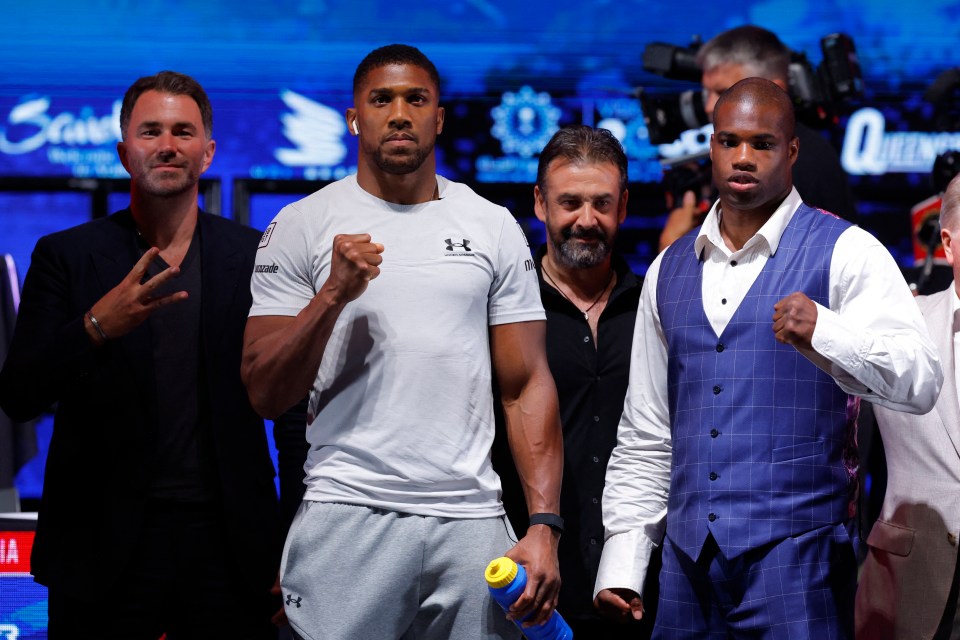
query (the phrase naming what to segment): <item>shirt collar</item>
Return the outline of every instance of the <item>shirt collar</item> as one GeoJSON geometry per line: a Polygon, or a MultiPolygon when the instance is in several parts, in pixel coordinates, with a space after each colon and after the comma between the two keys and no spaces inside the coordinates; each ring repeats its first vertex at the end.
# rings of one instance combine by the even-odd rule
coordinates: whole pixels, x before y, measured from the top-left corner
{"type": "MultiPolygon", "coordinates": [[[[754,246],[758,242],[765,241],[769,249],[770,255],[775,254],[780,240],[787,225],[802,201],[800,196],[795,187],[792,187],[790,192],[771,216],[744,246],[754,246]]],[[[729,249],[723,241],[720,231],[720,201],[717,200],[707,215],[694,243],[694,249],[697,256],[702,255],[704,249],[708,244],[725,252],[730,253],[729,249]]]]}

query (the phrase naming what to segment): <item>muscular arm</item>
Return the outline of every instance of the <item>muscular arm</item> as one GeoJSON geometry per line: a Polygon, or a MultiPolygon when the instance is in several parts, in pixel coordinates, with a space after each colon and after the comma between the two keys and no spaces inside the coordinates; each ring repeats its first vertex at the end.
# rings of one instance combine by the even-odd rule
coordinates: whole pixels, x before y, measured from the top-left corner
{"type": "Polygon", "coordinates": [[[260,415],[271,419],[278,416],[304,397],[312,385],[336,321],[346,304],[360,296],[370,281],[378,275],[383,246],[372,242],[369,234],[341,235],[334,238],[330,275],[313,298],[297,316],[254,316],[249,318],[245,331],[241,375],[248,392],[251,404],[260,415]]]}
{"type": "MultiPolygon", "coordinates": [[[[523,488],[529,513],[558,513],[563,461],[563,447],[556,390],[547,362],[545,348],[545,321],[533,321],[492,326],[490,330],[492,359],[501,390],[508,440],[523,488]]],[[[533,612],[529,622],[536,624],[544,622],[555,608],[560,585],[557,551],[559,536],[547,525],[534,525],[529,528],[527,534],[507,555],[525,566],[528,574],[527,588],[511,610],[511,616],[518,620],[533,612]]]]}
{"type": "Polygon", "coordinates": [[[308,393],[316,375],[327,343],[344,304],[322,290],[297,317],[277,316],[250,317],[246,324],[241,370],[241,376],[247,389],[251,404],[259,414],[269,419],[276,418],[308,393]]]}

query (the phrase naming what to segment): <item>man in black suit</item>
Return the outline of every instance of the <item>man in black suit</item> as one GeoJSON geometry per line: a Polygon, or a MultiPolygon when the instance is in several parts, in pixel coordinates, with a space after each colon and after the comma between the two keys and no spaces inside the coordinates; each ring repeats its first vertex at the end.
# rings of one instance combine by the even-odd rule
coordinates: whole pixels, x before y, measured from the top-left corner
{"type": "Polygon", "coordinates": [[[248,286],[260,233],[198,210],[198,181],[214,156],[211,105],[199,83],[179,73],[163,72],[134,82],[123,99],[118,153],[132,180],[129,209],[40,239],[32,256],[10,354],[0,375],[0,406],[15,419],[28,419],[57,404],[32,561],[36,581],[49,586],[50,637],[143,638],[261,638],[271,635],[271,589],[279,564],[277,503],[263,422],[251,408],[239,374],[243,331],[251,300],[248,286]]]}

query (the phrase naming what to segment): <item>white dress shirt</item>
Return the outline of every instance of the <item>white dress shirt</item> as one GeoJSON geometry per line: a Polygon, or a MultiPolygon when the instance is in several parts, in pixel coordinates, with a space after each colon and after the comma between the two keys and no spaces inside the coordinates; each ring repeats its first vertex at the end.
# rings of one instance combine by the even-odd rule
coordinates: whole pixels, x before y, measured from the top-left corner
{"type": "MultiPolygon", "coordinates": [[[[935,404],[943,378],[939,360],[919,310],[892,256],[872,235],[857,227],[850,227],[838,237],[831,260],[829,278],[829,309],[817,304],[817,319],[812,341],[813,350],[802,353],[834,379],[844,391],[888,408],[920,414],[929,411],[935,404]]],[[[641,594],[651,552],[663,538],[669,490],[672,448],[667,386],[667,347],[657,307],[657,283],[662,254],[656,258],[645,276],[633,342],[629,385],[618,433],[618,441],[608,464],[603,499],[603,516],[606,538],[594,595],[604,588],[627,588],[641,594]]],[[[695,256],[703,255],[702,294],[705,314],[719,336],[776,248],[785,229],[802,201],[795,188],[761,228],[739,251],[731,251],[721,237],[719,200],[709,212],[694,243],[695,256]]],[[[770,309],[772,331],[774,310],[770,309]]]]}

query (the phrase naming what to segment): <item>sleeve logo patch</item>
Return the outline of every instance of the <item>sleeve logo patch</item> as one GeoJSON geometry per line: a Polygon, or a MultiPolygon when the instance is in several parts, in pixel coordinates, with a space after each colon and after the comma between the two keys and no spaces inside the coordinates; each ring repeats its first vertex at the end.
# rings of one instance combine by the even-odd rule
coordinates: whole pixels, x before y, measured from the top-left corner
{"type": "Polygon", "coordinates": [[[263,248],[267,247],[272,236],[274,230],[277,223],[275,222],[271,222],[264,232],[262,236],[260,241],[259,248],[263,248]]]}

